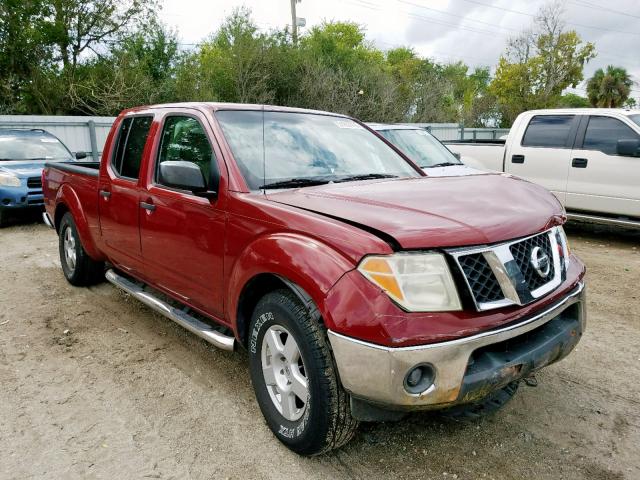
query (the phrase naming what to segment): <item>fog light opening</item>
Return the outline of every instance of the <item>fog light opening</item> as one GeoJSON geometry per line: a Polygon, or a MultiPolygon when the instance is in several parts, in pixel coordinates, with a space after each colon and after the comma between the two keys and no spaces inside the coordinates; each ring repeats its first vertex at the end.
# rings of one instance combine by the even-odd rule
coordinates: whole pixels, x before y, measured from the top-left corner
{"type": "Polygon", "coordinates": [[[411,394],[419,394],[429,389],[433,385],[435,378],[435,372],[433,366],[429,364],[419,364],[410,369],[405,377],[404,383],[404,387],[407,392],[411,394]]]}

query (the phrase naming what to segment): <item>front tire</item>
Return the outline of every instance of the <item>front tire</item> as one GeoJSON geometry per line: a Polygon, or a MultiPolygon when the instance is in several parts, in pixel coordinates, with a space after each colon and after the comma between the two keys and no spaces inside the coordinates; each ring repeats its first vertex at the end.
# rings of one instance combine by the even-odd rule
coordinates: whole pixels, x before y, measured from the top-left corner
{"type": "Polygon", "coordinates": [[[81,243],[73,217],[70,212],[66,212],[60,222],[59,233],[59,248],[60,260],[63,272],[68,282],[75,286],[89,286],[100,282],[104,277],[104,263],[93,260],[85,251],[81,243]]]}
{"type": "Polygon", "coordinates": [[[311,312],[290,290],[277,290],[264,296],[256,306],[251,319],[249,343],[250,373],[257,400],[268,425],[276,437],[290,449],[302,455],[317,455],[344,445],[354,436],[358,423],[351,416],[348,395],[343,389],[339,382],[326,334],[316,309],[311,312]]]}

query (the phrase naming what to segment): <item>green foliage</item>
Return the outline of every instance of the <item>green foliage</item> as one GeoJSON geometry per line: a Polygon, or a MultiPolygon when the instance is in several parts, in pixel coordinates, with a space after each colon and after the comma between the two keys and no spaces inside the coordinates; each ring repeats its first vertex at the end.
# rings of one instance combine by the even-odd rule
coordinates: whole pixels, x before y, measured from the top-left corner
{"type": "Polygon", "coordinates": [[[561,12],[556,4],[542,10],[536,20],[536,30],[511,40],[506,54],[501,57],[494,77],[488,91],[496,97],[500,114],[501,126],[510,126],[517,115],[526,110],[542,108],[551,108],[561,105],[563,91],[570,86],[575,87],[583,78],[582,72],[585,63],[595,56],[595,46],[589,42],[583,43],[575,31],[564,31],[561,19],[561,12]]]}
{"type": "Polygon", "coordinates": [[[561,96],[557,105],[557,107],[572,108],[585,108],[590,107],[590,103],[588,99],[584,97],[572,93],[568,93],[561,96]]]}
{"type": "Polygon", "coordinates": [[[590,79],[587,84],[587,92],[589,101],[593,107],[601,107],[614,108],[623,106],[629,97],[633,83],[625,68],[608,65],[605,70],[599,68],[590,79]]]}
{"type": "Polygon", "coordinates": [[[563,32],[552,14],[541,17],[539,32],[512,41],[492,80],[489,67],[472,70],[462,62],[443,64],[419,56],[412,48],[401,47],[382,52],[367,40],[363,27],[353,22],[326,22],[310,29],[294,43],[288,30],[260,31],[247,8],[236,9],[213,34],[193,49],[180,49],[176,34],[158,22],[155,11],[159,0],[3,0],[0,4],[0,113],[37,113],[114,115],[124,108],[142,104],[181,101],[215,101],[287,105],[341,112],[369,121],[396,122],[460,122],[470,127],[495,125],[499,121],[508,126],[518,113],[527,109],[550,106],[583,106],[582,97],[561,94],[565,88],[582,80],[582,65],[594,56],[592,44],[583,44],[574,32],[563,32]]]}

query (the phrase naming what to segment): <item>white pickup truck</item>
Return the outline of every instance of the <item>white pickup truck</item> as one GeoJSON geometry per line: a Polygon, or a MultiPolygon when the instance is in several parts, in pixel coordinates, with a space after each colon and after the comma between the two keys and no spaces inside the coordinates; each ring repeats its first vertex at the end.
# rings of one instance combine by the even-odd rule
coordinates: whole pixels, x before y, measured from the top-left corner
{"type": "Polygon", "coordinates": [[[570,218],[591,222],[615,224],[640,228],[640,110],[604,109],[555,109],[528,111],[518,116],[506,140],[446,142],[448,149],[459,154],[467,166],[488,170],[504,171],[542,185],[554,193],[565,207],[570,218]]]}

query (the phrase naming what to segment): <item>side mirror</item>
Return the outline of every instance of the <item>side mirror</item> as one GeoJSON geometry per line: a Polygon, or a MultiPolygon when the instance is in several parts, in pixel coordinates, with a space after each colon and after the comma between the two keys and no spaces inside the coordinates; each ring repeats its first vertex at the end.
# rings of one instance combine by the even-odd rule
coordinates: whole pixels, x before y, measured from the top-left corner
{"type": "Polygon", "coordinates": [[[86,152],[82,152],[78,151],[80,152],[75,152],[75,155],[74,155],[77,160],[85,159],[87,157],[87,153],[86,152]]]}
{"type": "Polygon", "coordinates": [[[461,160],[461,154],[458,152],[452,152],[453,156],[458,160],[461,160]]]}
{"type": "Polygon", "coordinates": [[[640,140],[636,139],[621,139],[617,141],[616,150],[616,154],[623,156],[639,156],[640,152],[640,140]]]}
{"type": "Polygon", "coordinates": [[[195,163],[187,161],[165,161],[160,164],[160,177],[162,184],[172,187],[191,191],[195,193],[206,192],[206,183],[200,168],[195,163]]]}

